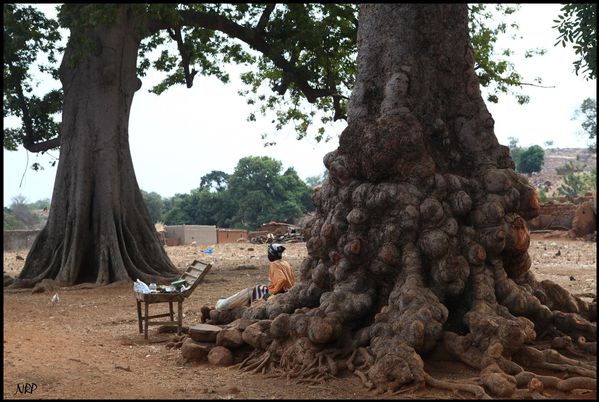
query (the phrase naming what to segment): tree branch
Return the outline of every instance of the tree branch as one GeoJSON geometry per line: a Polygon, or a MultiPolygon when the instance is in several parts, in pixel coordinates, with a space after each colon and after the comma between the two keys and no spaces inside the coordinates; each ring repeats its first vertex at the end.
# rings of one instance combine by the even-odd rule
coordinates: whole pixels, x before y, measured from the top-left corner
{"type": "Polygon", "coordinates": [[[194,68],[190,73],[189,64],[189,54],[185,48],[181,30],[180,26],[175,28],[167,30],[172,39],[176,41],[178,49],[180,53],[182,61],[181,63],[184,71],[185,79],[187,88],[191,88],[193,84],[193,80],[197,72],[194,68]]]}
{"type": "Polygon", "coordinates": [[[35,153],[45,151],[56,148],[60,146],[60,139],[59,137],[41,142],[37,142],[27,141],[28,135],[23,141],[24,148],[31,152],[35,153]]]}
{"type": "MultiPolygon", "coordinates": [[[[200,27],[222,32],[233,38],[239,39],[271,60],[277,68],[281,69],[288,78],[292,80],[310,103],[315,103],[318,98],[334,95],[334,91],[326,88],[313,88],[309,82],[309,74],[303,69],[286,60],[281,52],[276,50],[268,41],[268,34],[255,28],[248,28],[238,24],[214,12],[201,12],[190,10],[180,10],[180,21],[175,23],[160,19],[148,20],[148,27],[152,34],[164,29],[174,29],[186,26],[200,27]]],[[[266,19],[270,7],[267,7],[261,17],[262,22],[266,19]]]]}
{"type": "Polygon", "coordinates": [[[276,4],[272,3],[268,3],[270,4],[267,4],[263,12],[255,29],[256,29],[257,32],[263,33],[265,32],[266,24],[268,23],[270,15],[271,15],[275,8],[276,4]]]}
{"type": "Polygon", "coordinates": [[[524,86],[524,85],[529,86],[537,87],[542,88],[555,88],[555,86],[544,86],[539,84],[527,83],[521,82],[523,83],[519,83],[519,85],[524,86]]]}
{"type": "MultiPolygon", "coordinates": [[[[22,115],[22,119],[24,128],[25,135],[23,138],[22,144],[24,148],[31,152],[40,152],[59,147],[60,145],[60,137],[40,142],[35,142],[35,134],[33,126],[33,122],[27,106],[27,100],[24,95],[23,89],[21,83],[21,79],[16,79],[16,90],[22,115]]],[[[10,73],[14,73],[14,66],[9,61],[8,65],[10,73]]]]}

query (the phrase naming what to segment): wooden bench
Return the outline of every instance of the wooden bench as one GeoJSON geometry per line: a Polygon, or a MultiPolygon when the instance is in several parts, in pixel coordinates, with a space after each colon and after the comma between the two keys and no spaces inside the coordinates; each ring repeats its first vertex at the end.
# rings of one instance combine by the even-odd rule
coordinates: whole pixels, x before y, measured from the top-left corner
{"type": "Polygon", "coordinates": [[[136,297],[139,332],[144,334],[144,338],[148,340],[148,327],[151,325],[177,325],[177,334],[181,334],[182,330],[182,304],[185,299],[190,296],[209,271],[212,265],[196,260],[190,264],[180,278],[191,286],[183,292],[169,293],[144,293],[134,292],[136,297]],[[169,303],[169,312],[161,314],[149,315],[149,304],[169,303]],[[174,314],[173,303],[177,302],[177,320],[174,319],[174,314]],[[155,321],[156,318],[169,317],[170,321],[155,321]],[[144,307],[142,315],[142,303],[144,307]]]}

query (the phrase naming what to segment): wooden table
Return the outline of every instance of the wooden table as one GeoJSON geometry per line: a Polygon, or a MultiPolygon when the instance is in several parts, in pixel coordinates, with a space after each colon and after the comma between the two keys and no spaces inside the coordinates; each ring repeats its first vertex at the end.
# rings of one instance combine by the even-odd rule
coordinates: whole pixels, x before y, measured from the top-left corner
{"type": "Polygon", "coordinates": [[[185,280],[190,287],[181,292],[165,293],[144,293],[134,292],[136,297],[139,332],[144,334],[144,338],[148,340],[148,327],[151,325],[177,325],[177,334],[181,335],[182,329],[182,321],[183,315],[182,308],[182,304],[185,299],[189,297],[205,276],[209,272],[212,265],[196,260],[190,264],[182,275],[180,279],[185,280]],[[169,303],[169,312],[150,316],[149,313],[149,304],[169,303]],[[150,321],[154,318],[170,317],[170,321],[150,321]],[[173,303],[177,302],[177,318],[175,321],[174,314],[173,303]],[[142,303],[144,306],[144,311],[142,315],[142,303]]]}

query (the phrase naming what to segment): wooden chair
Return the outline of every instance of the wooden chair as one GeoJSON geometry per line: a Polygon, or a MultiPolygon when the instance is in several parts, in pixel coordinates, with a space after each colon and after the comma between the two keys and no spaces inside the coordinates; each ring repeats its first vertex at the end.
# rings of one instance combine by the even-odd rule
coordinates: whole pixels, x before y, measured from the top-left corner
{"type": "Polygon", "coordinates": [[[177,334],[181,334],[182,328],[182,304],[184,300],[192,294],[195,289],[210,270],[212,265],[196,260],[186,269],[180,278],[191,286],[186,290],[182,292],[172,293],[142,293],[134,292],[136,297],[139,332],[144,334],[144,338],[148,340],[148,327],[151,325],[177,325],[177,334]],[[149,304],[169,303],[169,312],[150,316],[149,313],[149,304]],[[177,321],[174,320],[174,314],[173,303],[177,302],[177,321]],[[152,321],[154,318],[169,317],[171,321],[152,321]],[[142,316],[142,303],[144,306],[144,313],[142,316]]]}

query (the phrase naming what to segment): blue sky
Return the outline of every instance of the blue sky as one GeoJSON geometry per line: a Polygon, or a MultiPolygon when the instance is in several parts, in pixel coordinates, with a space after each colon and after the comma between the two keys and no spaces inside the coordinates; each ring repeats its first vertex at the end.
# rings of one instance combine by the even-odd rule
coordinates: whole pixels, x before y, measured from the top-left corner
{"type": "MultiPolygon", "coordinates": [[[[214,169],[232,173],[239,159],[246,156],[270,156],[282,162],[284,168],[294,167],[302,179],[324,173],[323,156],[338,146],[338,136],[345,127],[345,122],[338,122],[329,126],[327,130],[333,138],[329,143],[319,143],[311,139],[297,141],[293,132],[289,129],[276,135],[277,146],[264,148],[261,133],[274,131],[271,119],[257,115],[257,122],[246,122],[247,115],[254,110],[236,93],[240,86],[238,77],[231,73],[231,83],[223,84],[214,78],[197,77],[191,90],[179,85],[158,96],[146,92],[160,77],[157,73],[144,78],[142,88],[135,94],[130,119],[130,146],[138,183],[143,190],[156,192],[166,198],[178,193],[187,193],[199,186],[200,178],[214,169]]],[[[588,81],[575,75],[572,62],[576,59],[572,48],[553,47],[558,33],[552,26],[559,12],[560,4],[523,4],[516,14],[522,40],[498,42],[498,46],[509,47],[517,53],[513,60],[519,73],[530,82],[537,76],[543,77],[543,84],[554,88],[525,87],[525,92],[532,98],[528,105],[518,105],[515,99],[502,97],[500,104],[487,104],[495,122],[495,133],[500,143],[508,145],[508,137],[518,137],[520,145],[525,146],[553,141],[553,147],[585,147],[588,141],[581,133],[580,122],[572,120],[573,113],[587,97],[596,98],[596,80],[588,81]],[[540,47],[547,49],[546,55],[526,59],[520,56],[526,49],[540,47]]],[[[51,197],[56,170],[48,165],[53,156],[32,154],[22,149],[14,152],[4,151],[4,206],[9,206],[13,197],[21,193],[30,202],[51,197]],[[43,172],[35,172],[27,167],[37,161],[45,167],[43,172]]],[[[13,120],[4,120],[5,125],[15,124],[13,120]]],[[[59,152],[50,152],[55,158],[59,152]]]]}

